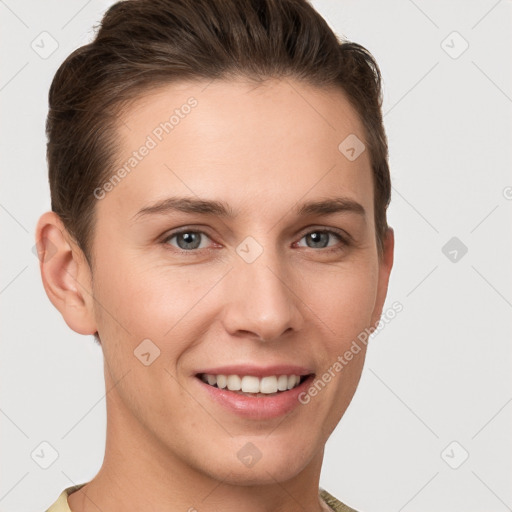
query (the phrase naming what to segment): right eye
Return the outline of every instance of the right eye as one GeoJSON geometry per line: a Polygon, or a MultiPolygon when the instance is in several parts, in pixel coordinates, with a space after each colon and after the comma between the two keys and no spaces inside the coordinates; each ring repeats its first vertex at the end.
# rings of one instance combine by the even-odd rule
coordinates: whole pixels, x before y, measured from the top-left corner
{"type": "Polygon", "coordinates": [[[169,234],[162,242],[163,244],[168,245],[172,245],[185,252],[189,252],[205,248],[202,244],[203,237],[209,238],[203,231],[184,230],[183,230],[169,234]],[[174,239],[176,239],[176,245],[169,242],[174,239]]]}

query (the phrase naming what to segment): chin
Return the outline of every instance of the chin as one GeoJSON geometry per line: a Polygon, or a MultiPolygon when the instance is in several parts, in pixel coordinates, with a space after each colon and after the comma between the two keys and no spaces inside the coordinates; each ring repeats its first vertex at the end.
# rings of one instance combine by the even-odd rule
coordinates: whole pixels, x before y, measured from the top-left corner
{"type": "MultiPolygon", "coordinates": [[[[232,447],[227,447],[211,454],[210,459],[215,462],[207,471],[210,477],[221,480],[225,483],[236,485],[269,485],[290,480],[303,471],[316,454],[312,448],[313,443],[306,443],[303,438],[301,447],[295,441],[283,446],[282,438],[276,437],[273,441],[263,436],[240,436],[233,439],[232,447]]],[[[204,466],[204,456],[200,459],[204,466]]]]}

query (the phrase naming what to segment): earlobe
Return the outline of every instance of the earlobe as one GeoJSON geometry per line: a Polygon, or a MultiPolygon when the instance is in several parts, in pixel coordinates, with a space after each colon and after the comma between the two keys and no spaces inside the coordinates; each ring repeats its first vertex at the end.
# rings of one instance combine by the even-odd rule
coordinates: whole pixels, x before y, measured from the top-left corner
{"type": "Polygon", "coordinates": [[[53,210],[43,214],[38,221],[35,234],[36,242],[40,265],[40,270],[44,288],[52,304],[59,310],[68,326],[76,332],[84,335],[97,333],[94,315],[90,268],[82,252],[74,242],[64,226],[59,216],[53,210]]]}
{"type": "Polygon", "coordinates": [[[379,267],[378,286],[375,307],[372,317],[372,322],[371,324],[374,328],[379,321],[382,313],[382,312],[387,293],[390,274],[393,266],[394,254],[394,231],[390,226],[386,232],[383,245],[383,252],[382,257],[379,262],[379,267]]]}

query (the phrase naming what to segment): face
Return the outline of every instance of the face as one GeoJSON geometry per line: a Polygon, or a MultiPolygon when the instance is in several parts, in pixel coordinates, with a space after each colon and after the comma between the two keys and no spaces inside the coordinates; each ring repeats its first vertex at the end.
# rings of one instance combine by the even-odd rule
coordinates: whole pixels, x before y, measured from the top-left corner
{"type": "Polygon", "coordinates": [[[340,90],[322,90],[291,81],[272,80],[258,87],[242,82],[183,83],[166,86],[140,99],[122,114],[119,130],[118,168],[126,167],[97,193],[92,290],[92,314],[104,351],[107,385],[109,405],[109,421],[128,435],[142,434],[158,448],[159,456],[177,458],[203,474],[233,482],[260,483],[296,476],[321,454],[326,441],[349,405],[359,380],[364,360],[365,346],[340,370],[332,369],[362,331],[378,321],[384,302],[391,263],[392,243],[388,240],[384,259],[379,260],[375,236],[372,175],[368,151],[363,151],[354,161],[337,147],[349,136],[365,141],[362,123],[340,90]],[[238,374],[246,389],[264,391],[264,396],[243,395],[221,386],[236,387],[238,374]],[[331,379],[311,394],[307,391],[331,367],[331,379]],[[299,387],[272,395],[265,392],[295,385],[294,379],[281,376],[300,375],[299,387]],[[200,378],[204,374],[224,375],[214,387],[200,378]]]}

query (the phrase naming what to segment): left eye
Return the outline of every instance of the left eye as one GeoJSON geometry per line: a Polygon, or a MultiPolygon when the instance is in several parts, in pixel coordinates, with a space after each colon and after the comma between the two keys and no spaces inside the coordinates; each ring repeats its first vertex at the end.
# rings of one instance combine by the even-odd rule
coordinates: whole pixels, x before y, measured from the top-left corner
{"type": "Polygon", "coordinates": [[[345,243],[345,240],[336,232],[328,230],[315,230],[304,235],[301,240],[304,239],[309,240],[313,243],[308,247],[313,248],[318,248],[322,249],[330,246],[326,245],[324,244],[328,242],[330,236],[332,240],[332,236],[336,237],[339,242],[345,243]]]}

